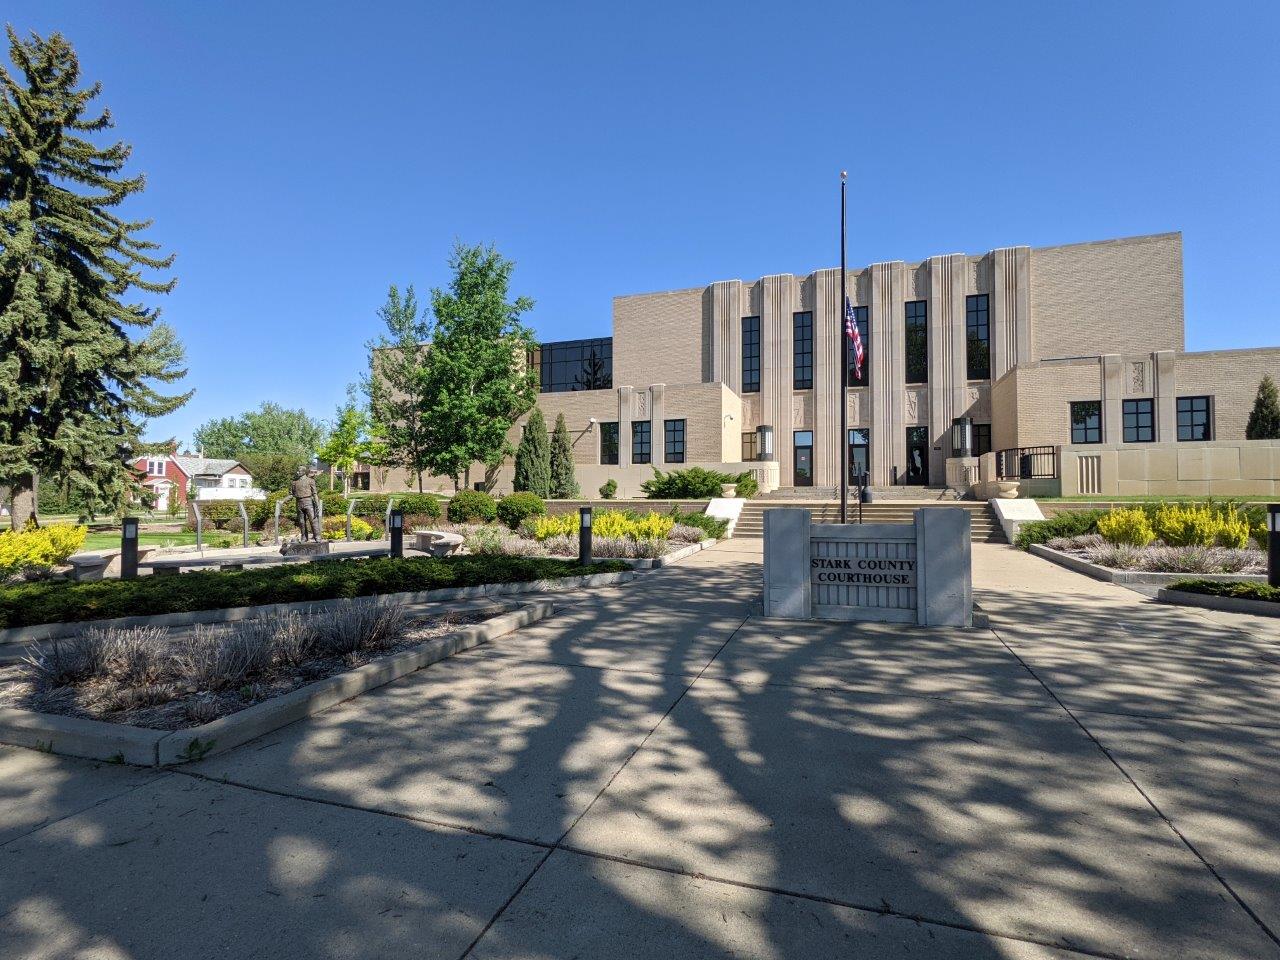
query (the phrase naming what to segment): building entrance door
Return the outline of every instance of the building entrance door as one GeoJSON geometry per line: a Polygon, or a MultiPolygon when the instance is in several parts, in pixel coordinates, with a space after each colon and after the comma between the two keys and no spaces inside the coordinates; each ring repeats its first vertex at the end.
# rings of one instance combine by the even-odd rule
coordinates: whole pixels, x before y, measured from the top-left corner
{"type": "Polygon", "coordinates": [[[928,483],[928,461],[929,453],[928,428],[923,426],[906,427],[906,446],[907,464],[902,483],[909,485],[923,485],[928,483]]]}
{"type": "Polygon", "coordinates": [[[812,431],[795,431],[794,436],[794,453],[793,486],[813,486],[813,436],[812,431]]]}

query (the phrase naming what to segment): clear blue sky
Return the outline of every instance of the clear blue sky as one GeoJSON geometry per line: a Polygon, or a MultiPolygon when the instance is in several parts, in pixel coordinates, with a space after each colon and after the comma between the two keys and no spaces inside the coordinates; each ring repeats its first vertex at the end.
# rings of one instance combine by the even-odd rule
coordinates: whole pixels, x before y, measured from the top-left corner
{"type": "Polygon", "coordinates": [[[1015,244],[1043,245],[1173,230],[1184,231],[1188,349],[1280,344],[1275,288],[1280,252],[1280,60],[1277,4],[1141,3],[582,3],[78,2],[9,0],[2,16],[20,30],[63,31],[78,49],[87,76],[98,80],[150,188],[132,212],[155,217],[153,237],[177,254],[178,289],[164,303],[188,350],[193,401],[149,431],[186,440],[199,422],[273,400],[327,418],[360,373],[388,284],[440,285],[453,239],[492,242],[518,263],[514,290],[538,301],[529,320],[544,340],[610,333],[611,296],[837,265],[837,171],[851,171],[850,265],[1015,244]]]}

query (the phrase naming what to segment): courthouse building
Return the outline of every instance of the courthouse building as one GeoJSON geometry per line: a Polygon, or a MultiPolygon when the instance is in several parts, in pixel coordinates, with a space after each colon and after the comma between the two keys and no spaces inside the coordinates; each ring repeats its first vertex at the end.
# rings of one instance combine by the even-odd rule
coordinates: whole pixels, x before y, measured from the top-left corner
{"type": "MultiPolygon", "coordinates": [[[[579,482],[587,495],[611,477],[627,497],[653,472],[698,465],[734,473],[752,469],[765,487],[813,487],[815,495],[832,495],[840,477],[840,403],[846,404],[851,477],[866,473],[871,485],[944,486],[966,422],[972,454],[1005,451],[997,463],[1006,476],[1022,476],[1030,493],[1280,493],[1280,444],[1244,440],[1246,420],[1264,373],[1280,381],[1280,348],[1185,352],[1181,234],[1173,233],[1041,248],[1006,247],[979,254],[942,254],[917,263],[889,261],[847,271],[847,288],[867,355],[861,371],[849,370],[849,388],[840,396],[842,316],[839,269],[714,282],[704,287],[615,297],[612,337],[545,343],[532,358],[541,375],[540,405],[550,423],[563,412],[572,435],[579,482]]],[[[394,473],[377,486],[405,490],[405,478],[394,473]]],[[[498,477],[497,492],[511,489],[510,465],[498,477]]],[[[432,480],[432,488],[451,489],[450,482],[432,480]]]]}

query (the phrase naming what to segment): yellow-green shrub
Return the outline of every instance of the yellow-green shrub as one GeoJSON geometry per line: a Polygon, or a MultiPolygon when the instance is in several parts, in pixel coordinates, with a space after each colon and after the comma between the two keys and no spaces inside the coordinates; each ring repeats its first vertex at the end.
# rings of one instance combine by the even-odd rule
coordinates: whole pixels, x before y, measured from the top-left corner
{"type": "Polygon", "coordinates": [[[43,570],[62,564],[83,545],[87,532],[87,527],[61,524],[18,531],[0,532],[0,580],[26,570],[43,570]]]}
{"type": "MultiPolygon", "coordinates": [[[[346,536],[346,516],[326,516],[323,521],[322,537],[327,540],[344,540],[346,536]]],[[[366,521],[353,515],[351,519],[351,534],[353,540],[369,540],[373,538],[375,532],[373,526],[366,521]]]]}
{"type": "Polygon", "coordinates": [[[1097,532],[1111,544],[1127,544],[1143,547],[1154,541],[1156,534],[1144,510],[1139,509],[1119,509],[1108,512],[1097,520],[1097,532]]]}
{"type": "Polygon", "coordinates": [[[1162,504],[1155,513],[1153,526],[1156,536],[1169,546],[1220,546],[1242,548],[1248,545],[1250,530],[1248,520],[1235,511],[1217,509],[1205,504],[1180,505],[1176,504],[1162,504]]]}
{"type": "MultiPolygon", "coordinates": [[[[674,518],[653,512],[638,517],[619,511],[602,511],[593,515],[593,536],[605,538],[626,538],[634,540],[665,539],[674,525],[674,518]]],[[[561,535],[577,536],[580,520],[577,512],[549,516],[538,516],[526,520],[526,530],[531,526],[534,537],[540,541],[561,535]]]]}

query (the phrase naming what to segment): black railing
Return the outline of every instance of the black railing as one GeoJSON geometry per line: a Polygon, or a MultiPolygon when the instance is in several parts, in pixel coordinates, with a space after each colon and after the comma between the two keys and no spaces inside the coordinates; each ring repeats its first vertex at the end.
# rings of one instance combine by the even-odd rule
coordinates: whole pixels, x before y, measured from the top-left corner
{"type": "Polygon", "coordinates": [[[1026,479],[1056,479],[1058,475],[1058,467],[1055,446],[1037,446],[1033,447],[1012,448],[998,451],[996,455],[997,465],[997,478],[1003,480],[1026,479]]]}

